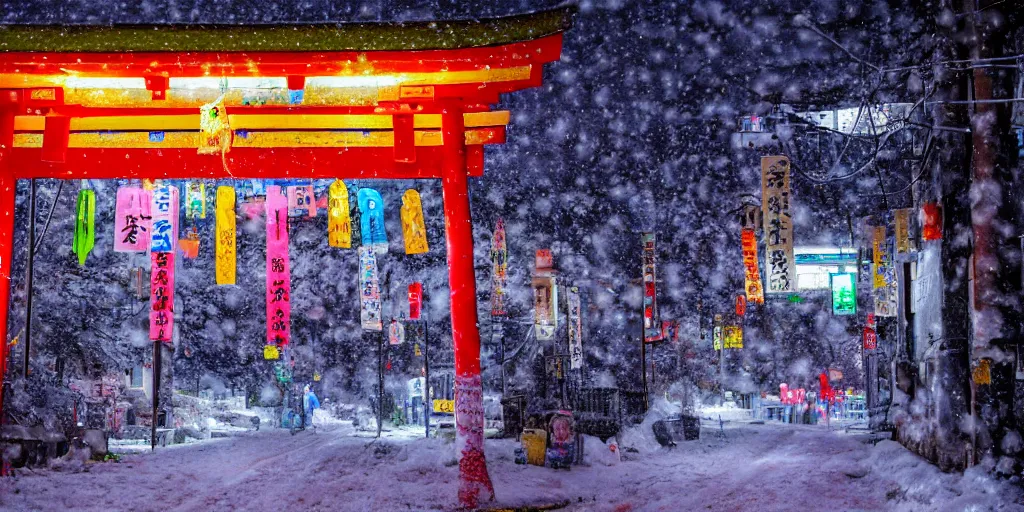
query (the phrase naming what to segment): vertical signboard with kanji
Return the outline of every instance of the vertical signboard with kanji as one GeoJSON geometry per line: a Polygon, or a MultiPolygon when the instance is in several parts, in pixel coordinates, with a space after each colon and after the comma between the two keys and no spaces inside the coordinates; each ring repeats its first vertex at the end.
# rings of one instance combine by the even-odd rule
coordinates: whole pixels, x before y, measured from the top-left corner
{"type": "Polygon", "coordinates": [[[855,274],[849,273],[836,273],[830,275],[830,285],[832,300],[832,311],[834,315],[853,315],[857,313],[856,288],[856,279],[855,274]]]}
{"type": "Polygon", "coordinates": [[[153,192],[151,209],[152,219],[152,225],[150,241],[150,249],[154,252],[171,252],[175,251],[178,238],[178,223],[179,201],[178,188],[164,185],[156,187],[153,192]]]}
{"type": "Polygon", "coordinates": [[[330,247],[351,248],[351,223],[349,207],[349,197],[346,185],[341,180],[337,180],[328,187],[328,223],[329,243],[330,247]]]}
{"type": "Polygon", "coordinates": [[[150,340],[168,343],[172,342],[173,328],[174,276],[174,252],[159,252],[153,251],[151,255],[151,285],[150,340]]]}
{"type": "Polygon", "coordinates": [[[114,248],[115,252],[145,252],[150,244],[151,203],[152,199],[149,192],[140,187],[120,187],[117,192],[116,199],[115,234],[114,248]]]}
{"type": "Polygon", "coordinates": [[[899,254],[904,254],[910,251],[909,228],[909,221],[911,209],[899,209],[894,211],[894,226],[896,245],[896,252],[899,254]]]}
{"type": "Polygon", "coordinates": [[[236,280],[236,218],[235,209],[236,199],[234,186],[221,186],[217,188],[215,218],[216,216],[215,243],[215,265],[216,281],[218,285],[234,285],[236,280]]]}
{"type": "Polygon", "coordinates": [[[267,345],[277,348],[265,350],[265,357],[276,360],[279,349],[287,346],[290,340],[290,276],[288,218],[288,199],[282,194],[280,186],[268,186],[266,200],[267,230],[266,285],[267,345]]]}
{"type": "Polygon", "coordinates": [[[761,158],[762,176],[762,202],[765,243],[766,247],[767,293],[788,293],[796,291],[796,273],[793,246],[793,228],[790,210],[790,162],[786,156],[769,156],[761,158]]]}
{"type": "Polygon", "coordinates": [[[418,282],[415,282],[409,285],[408,290],[409,314],[409,320],[419,320],[421,316],[422,300],[422,284],[418,282]]]}
{"type": "Polygon", "coordinates": [[[502,219],[498,219],[493,235],[490,254],[492,265],[492,279],[491,312],[492,316],[500,316],[505,315],[505,299],[507,283],[507,273],[508,257],[507,246],[504,223],[502,219]]]}
{"type": "Polygon", "coordinates": [[[895,269],[893,265],[891,251],[886,236],[886,227],[877,225],[873,230],[872,246],[873,250],[873,289],[875,314],[880,317],[895,317],[897,313],[897,289],[895,275],[895,269]]]}
{"type": "Polygon", "coordinates": [[[534,295],[535,327],[536,336],[538,340],[548,340],[553,338],[557,328],[557,290],[555,278],[551,276],[538,275],[533,277],[532,284],[534,295]]]}
{"type": "Polygon", "coordinates": [[[567,299],[568,307],[568,315],[567,320],[569,344],[570,369],[580,369],[583,365],[582,334],[581,301],[578,287],[573,286],[569,288],[567,299]]]}
{"type": "Polygon", "coordinates": [[[764,304],[764,297],[758,261],[757,243],[755,233],[753,228],[744,228],[741,233],[742,251],[745,270],[745,284],[746,298],[747,302],[754,304],[764,304]]]}
{"type": "Polygon", "coordinates": [[[657,309],[656,298],[656,241],[654,233],[646,232],[641,234],[642,254],[643,309],[644,342],[653,342],[661,339],[661,325],[657,309]]]}
{"type": "Polygon", "coordinates": [[[359,257],[360,311],[361,325],[363,329],[379,331],[383,330],[382,317],[382,306],[379,285],[375,248],[369,244],[359,247],[359,257]]]}

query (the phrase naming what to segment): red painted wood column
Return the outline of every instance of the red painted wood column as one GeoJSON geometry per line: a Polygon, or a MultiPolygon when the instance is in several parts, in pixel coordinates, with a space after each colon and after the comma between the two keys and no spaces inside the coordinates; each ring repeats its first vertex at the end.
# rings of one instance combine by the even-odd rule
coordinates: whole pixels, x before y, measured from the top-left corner
{"type": "Polygon", "coordinates": [[[459,492],[460,505],[469,509],[476,509],[481,498],[494,500],[493,487],[487,470],[483,447],[484,421],[480,364],[480,345],[475,284],[472,225],[468,192],[468,171],[466,164],[465,130],[462,110],[458,105],[449,104],[442,109],[442,178],[447,255],[455,365],[456,450],[458,454],[460,475],[459,492]]]}
{"type": "MultiPolygon", "coordinates": [[[[8,344],[7,333],[10,290],[10,280],[13,244],[16,181],[9,163],[14,137],[14,112],[9,110],[0,112],[0,423],[3,423],[3,398],[2,387],[6,375],[8,355],[7,350],[8,344]]],[[[0,468],[1,475],[4,469],[0,468]]]]}

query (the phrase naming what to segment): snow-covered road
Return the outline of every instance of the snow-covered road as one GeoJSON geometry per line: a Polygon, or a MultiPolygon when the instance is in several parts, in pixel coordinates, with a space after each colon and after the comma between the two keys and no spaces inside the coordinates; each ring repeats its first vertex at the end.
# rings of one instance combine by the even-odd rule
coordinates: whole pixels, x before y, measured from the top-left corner
{"type": "MultiPolygon", "coordinates": [[[[975,470],[963,475],[945,475],[890,440],[875,445],[816,426],[727,424],[722,438],[713,426],[706,425],[703,440],[685,443],[671,451],[659,448],[636,435],[632,444],[639,452],[626,451],[622,462],[611,467],[598,463],[565,471],[513,464],[513,441],[487,440],[488,461],[501,507],[569,502],[566,510],[583,511],[804,510],[1024,510],[1021,491],[1006,482],[994,482],[975,470]]],[[[278,429],[199,444],[160,449],[155,454],[129,455],[120,463],[88,464],[88,472],[23,472],[0,483],[0,510],[203,510],[290,511],[453,510],[455,503],[457,470],[452,445],[440,440],[413,439],[411,433],[396,433],[382,441],[353,436],[350,427],[291,435],[278,429]]]]}

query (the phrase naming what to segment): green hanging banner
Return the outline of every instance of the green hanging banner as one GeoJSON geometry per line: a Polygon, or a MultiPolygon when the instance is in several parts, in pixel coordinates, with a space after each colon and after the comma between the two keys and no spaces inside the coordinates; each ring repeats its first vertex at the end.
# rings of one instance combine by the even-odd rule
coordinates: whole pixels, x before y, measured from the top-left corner
{"type": "Polygon", "coordinates": [[[835,273],[830,275],[830,286],[832,298],[832,311],[834,315],[855,315],[857,310],[856,291],[856,278],[855,274],[849,273],[835,273]]]}
{"type": "Polygon", "coordinates": [[[94,225],[95,215],[95,195],[93,190],[81,190],[78,195],[76,210],[77,213],[73,243],[73,252],[78,256],[79,264],[83,267],[87,257],[93,248],[95,241],[94,225]]]}

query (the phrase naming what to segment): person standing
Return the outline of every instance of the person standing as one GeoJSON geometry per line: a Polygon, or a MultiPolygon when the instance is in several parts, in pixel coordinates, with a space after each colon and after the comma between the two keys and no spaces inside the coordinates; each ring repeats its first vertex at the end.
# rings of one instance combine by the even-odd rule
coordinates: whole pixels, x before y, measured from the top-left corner
{"type": "Polygon", "coordinates": [[[320,408],[319,400],[309,385],[304,386],[303,407],[305,413],[303,426],[308,427],[312,425],[313,410],[320,408]]]}

